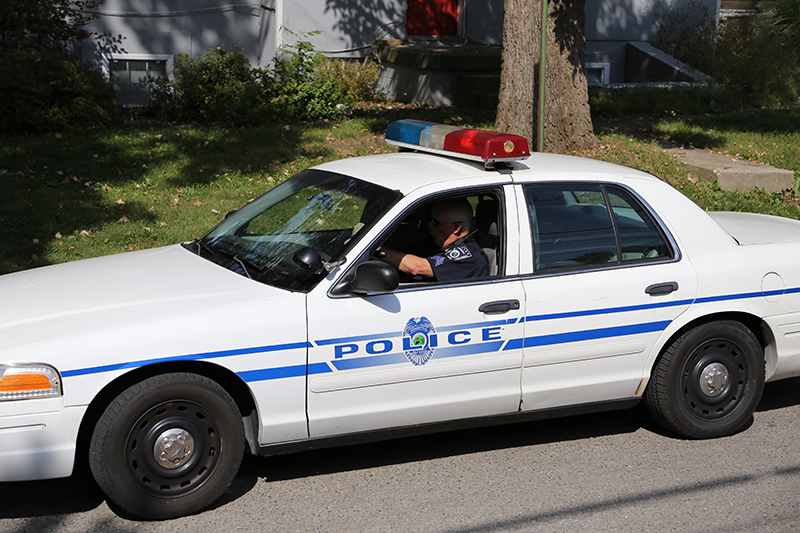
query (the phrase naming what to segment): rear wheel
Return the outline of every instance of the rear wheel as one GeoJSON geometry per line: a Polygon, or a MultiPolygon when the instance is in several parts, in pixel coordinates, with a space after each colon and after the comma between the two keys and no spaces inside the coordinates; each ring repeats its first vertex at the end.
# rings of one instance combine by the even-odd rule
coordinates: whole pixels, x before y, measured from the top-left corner
{"type": "Polygon", "coordinates": [[[225,491],[238,470],[244,450],[244,434],[241,416],[231,396],[214,381],[199,375],[187,373],[171,373],[152,377],[125,390],[108,406],[95,427],[90,446],[90,467],[98,484],[112,502],[128,513],[140,518],[155,519],[171,518],[196,512],[210,505],[225,491]]]}
{"type": "Polygon", "coordinates": [[[752,332],[740,323],[732,321],[718,321],[695,327],[677,339],[664,353],[656,364],[645,394],[645,402],[652,416],[665,427],[689,438],[709,438],[729,435],[737,431],[750,420],[763,392],[765,376],[765,364],[762,349],[752,332]]]}

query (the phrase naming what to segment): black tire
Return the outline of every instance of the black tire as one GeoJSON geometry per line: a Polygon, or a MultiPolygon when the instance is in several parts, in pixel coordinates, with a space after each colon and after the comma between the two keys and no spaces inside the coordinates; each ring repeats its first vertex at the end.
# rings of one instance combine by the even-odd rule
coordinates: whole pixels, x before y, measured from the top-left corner
{"type": "Polygon", "coordinates": [[[211,505],[226,489],[238,471],[244,451],[244,433],[241,415],[230,395],[214,381],[199,375],[188,373],[170,373],[149,378],[123,391],[107,408],[95,426],[90,445],[90,467],[95,480],[113,504],[132,516],[147,519],[166,519],[194,513],[211,505]]]}
{"type": "Polygon", "coordinates": [[[664,427],[688,438],[712,438],[733,434],[750,421],[763,392],[765,377],[765,363],[762,348],[752,332],[740,323],[732,321],[717,321],[695,327],[681,336],[668,347],[656,364],[645,394],[645,402],[652,417],[664,427]]]}

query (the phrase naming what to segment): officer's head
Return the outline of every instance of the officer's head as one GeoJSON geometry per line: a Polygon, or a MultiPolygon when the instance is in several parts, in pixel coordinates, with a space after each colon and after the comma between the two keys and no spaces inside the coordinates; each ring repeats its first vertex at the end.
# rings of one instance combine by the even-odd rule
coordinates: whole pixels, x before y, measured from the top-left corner
{"type": "Polygon", "coordinates": [[[472,207],[465,198],[444,200],[436,203],[431,210],[431,220],[429,224],[429,230],[436,245],[444,248],[461,237],[468,234],[470,230],[473,217],[472,207]]]}

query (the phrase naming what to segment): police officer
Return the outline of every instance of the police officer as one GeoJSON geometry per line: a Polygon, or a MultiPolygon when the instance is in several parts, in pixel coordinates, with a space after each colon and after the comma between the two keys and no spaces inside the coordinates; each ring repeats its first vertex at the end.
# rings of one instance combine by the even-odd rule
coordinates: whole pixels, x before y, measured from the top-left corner
{"type": "Polygon", "coordinates": [[[489,262],[485,253],[470,233],[473,216],[472,207],[465,198],[440,201],[433,206],[428,227],[434,242],[441,250],[429,257],[422,257],[386,248],[380,248],[385,254],[384,260],[402,272],[415,276],[422,276],[441,281],[449,281],[461,279],[484,277],[489,275],[489,262]]]}

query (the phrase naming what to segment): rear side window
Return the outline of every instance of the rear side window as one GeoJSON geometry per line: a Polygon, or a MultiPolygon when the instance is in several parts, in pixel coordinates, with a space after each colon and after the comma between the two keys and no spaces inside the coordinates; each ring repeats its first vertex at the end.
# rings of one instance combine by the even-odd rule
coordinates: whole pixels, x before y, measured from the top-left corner
{"type": "Polygon", "coordinates": [[[604,184],[569,183],[565,184],[540,184],[524,186],[534,242],[535,271],[540,272],[574,270],[669,259],[674,258],[674,252],[654,218],[636,197],[621,187],[604,184]]]}

